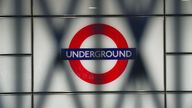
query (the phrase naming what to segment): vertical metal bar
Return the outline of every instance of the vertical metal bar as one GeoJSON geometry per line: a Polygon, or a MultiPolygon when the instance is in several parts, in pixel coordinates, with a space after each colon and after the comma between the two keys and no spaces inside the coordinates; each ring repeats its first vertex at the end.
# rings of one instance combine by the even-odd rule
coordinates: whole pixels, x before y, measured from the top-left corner
{"type": "MultiPolygon", "coordinates": [[[[15,51],[21,53],[22,53],[23,49],[23,41],[22,43],[23,35],[23,25],[24,23],[22,22],[23,18],[16,18],[18,17],[14,18],[16,17],[12,18],[14,19],[14,25],[15,39],[14,37],[15,45],[15,51]]],[[[18,92],[23,92],[23,81],[24,83],[23,76],[24,78],[23,74],[24,70],[23,72],[23,59],[24,61],[23,57],[15,57],[15,75],[14,73],[15,77],[15,82],[12,83],[15,83],[15,90],[18,92]]],[[[24,14],[22,12],[23,0],[15,0],[14,11],[15,11],[15,15],[20,15],[24,14]]],[[[17,95],[15,99],[16,99],[16,108],[21,108],[23,107],[22,103],[23,105],[23,97],[17,95]]]]}
{"type": "Polygon", "coordinates": [[[31,17],[30,15],[31,21],[31,54],[32,52],[31,61],[31,108],[34,108],[34,26],[33,11],[33,0],[31,0],[31,17]]]}
{"type": "MultiPolygon", "coordinates": [[[[102,0],[94,0],[94,3],[96,7],[95,12],[96,15],[100,15],[102,11],[102,0]]],[[[98,108],[102,108],[102,95],[100,94],[96,94],[95,99],[95,107],[98,108]]],[[[96,68],[95,66],[95,72],[99,72],[98,73],[102,71],[102,64],[103,66],[102,60],[96,60],[95,63],[96,68]]],[[[95,41],[94,42],[94,46],[97,48],[101,48],[102,46],[102,40],[101,36],[97,36],[95,41]]],[[[94,17],[94,21],[97,23],[102,23],[102,18],[98,17],[94,17]]],[[[102,89],[102,87],[100,86],[95,86],[95,90],[97,91],[101,91],[102,89]]],[[[102,27],[101,29],[103,30],[102,27]]],[[[97,78],[96,81],[98,80],[97,78]]],[[[97,31],[96,29],[95,31],[97,31]]]]}
{"type": "MultiPolygon", "coordinates": [[[[174,36],[174,44],[173,42],[175,49],[176,52],[180,52],[181,50],[181,43],[182,45],[181,41],[182,37],[181,39],[182,30],[180,29],[182,29],[181,25],[182,27],[180,16],[178,16],[174,18],[174,22],[175,20],[174,25],[175,23],[174,28],[175,31],[173,32],[175,33],[174,36]]],[[[181,75],[182,65],[181,67],[182,63],[181,63],[182,61],[181,56],[175,56],[174,64],[175,68],[175,80],[174,78],[175,84],[175,89],[176,91],[180,91],[182,87],[182,73],[181,75]]],[[[175,96],[176,108],[181,108],[182,106],[182,101],[181,103],[182,99],[181,94],[176,94],[175,96]]],[[[181,2],[180,0],[176,0],[174,1],[175,5],[174,3],[175,6],[174,7],[175,13],[180,14],[181,10],[181,2]]]]}
{"type": "Polygon", "coordinates": [[[164,16],[163,29],[163,48],[164,62],[164,107],[167,108],[167,82],[166,77],[167,79],[166,73],[166,69],[167,71],[166,66],[166,0],[163,0],[164,3],[163,8],[163,16],[164,14],[163,18],[164,16]]]}

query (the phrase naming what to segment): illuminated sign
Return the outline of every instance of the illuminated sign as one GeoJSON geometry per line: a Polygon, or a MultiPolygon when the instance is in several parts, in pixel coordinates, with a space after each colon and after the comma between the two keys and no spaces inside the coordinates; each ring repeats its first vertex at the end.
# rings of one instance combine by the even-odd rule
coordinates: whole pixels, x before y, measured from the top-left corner
{"type": "Polygon", "coordinates": [[[123,35],[116,29],[109,25],[105,24],[93,24],[86,26],[76,33],[71,42],[68,49],[61,49],[61,58],[64,60],[69,60],[71,67],[77,76],[83,80],[89,83],[94,84],[105,84],[111,82],[120,76],[124,71],[128,63],[128,59],[134,59],[136,56],[136,49],[134,48],[129,48],[127,43],[123,35]],[[114,59],[118,60],[114,67],[110,70],[101,74],[97,74],[89,71],[81,64],[80,60],[103,60],[105,59],[114,59]],[[83,43],[85,39],[90,38],[88,37],[92,36],[96,34],[101,34],[110,38],[114,41],[117,47],[118,48],[80,48],[81,44],[83,43]]]}

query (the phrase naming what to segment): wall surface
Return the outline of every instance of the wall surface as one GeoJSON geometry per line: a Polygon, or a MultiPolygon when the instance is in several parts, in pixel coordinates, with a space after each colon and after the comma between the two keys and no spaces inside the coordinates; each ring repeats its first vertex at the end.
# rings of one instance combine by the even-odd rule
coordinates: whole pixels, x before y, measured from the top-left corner
{"type": "Polygon", "coordinates": [[[0,0],[0,108],[190,108],[192,105],[192,65],[192,0],[0,0]],[[76,36],[81,30],[90,25],[94,25],[91,29],[85,30],[74,44],[82,40],[82,44],[77,47],[82,48],[124,48],[122,40],[123,37],[129,48],[136,48],[137,55],[135,59],[123,60],[80,60],[78,65],[76,60],[65,60],[61,59],[61,48],[68,48],[76,36]],[[121,34],[121,37],[112,30],[108,30],[103,26],[95,26],[96,24],[107,25],[113,28],[121,34]],[[88,34],[92,34],[83,40],[82,37],[88,34]],[[98,84],[96,83],[108,80],[107,83],[98,84]],[[123,61],[126,65],[118,65],[123,61]],[[109,79],[117,75],[113,80],[109,79]],[[108,73],[114,72],[111,76],[108,73]]]}

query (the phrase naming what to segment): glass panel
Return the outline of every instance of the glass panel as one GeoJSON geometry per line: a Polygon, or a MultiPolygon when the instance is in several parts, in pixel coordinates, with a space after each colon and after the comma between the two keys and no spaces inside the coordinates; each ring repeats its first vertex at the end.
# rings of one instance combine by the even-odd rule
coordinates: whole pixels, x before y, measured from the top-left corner
{"type": "Polygon", "coordinates": [[[0,54],[15,53],[30,53],[31,51],[31,31],[30,18],[0,18],[0,50],[0,54]]]}
{"type": "Polygon", "coordinates": [[[192,106],[192,102],[191,104],[192,98],[192,94],[190,93],[171,93],[173,94],[168,94],[167,97],[167,108],[188,108],[192,106]]]}
{"type": "Polygon", "coordinates": [[[167,56],[167,89],[170,90],[192,90],[192,85],[191,87],[192,82],[191,75],[192,75],[191,71],[192,71],[191,63],[192,65],[192,55],[176,55],[174,56],[167,56]]]}
{"type": "MultiPolygon", "coordinates": [[[[81,91],[103,90],[107,91],[126,90],[163,90],[163,17],[128,17],[130,18],[123,17],[115,18],[117,17],[106,18],[102,17],[98,19],[88,18],[79,18],[76,17],[72,18],[34,18],[34,63],[35,67],[34,72],[34,83],[35,91],[81,91]],[[110,25],[118,30],[124,37],[129,45],[130,48],[137,48],[138,56],[136,60],[130,60],[125,70],[121,76],[112,82],[101,86],[90,84],[80,79],[73,71],[68,61],[61,60],[56,58],[56,54],[60,55],[60,48],[68,48],[69,44],[76,33],[82,28],[90,24],[102,23],[110,25]],[[135,24],[137,26],[135,29],[135,24]]],[[[109,38],[104,35],[99,35],[96,37],[92,36],[92,37],[86,39],[81,46],[81,48],[86,47],[90,48],[97,47],[116,47],[116,46],[112,39],[109,38]]],[[[82,64],[87,69],[92,72],[106,72],[106,70],[110,70],[114,65],[116,60],[110,61],[104,60],[96,66],[94,61],[85,61],[81,60],[82,64]]]]}
{"type": "Polygon", "coordinates": [[[12,94],[8,95],[0,94],[0,107],[3,108],[32,108],[31,105],[31,96],[29,95],[23,95],[19,94],[21,95],[12,94]]]}
{"type": "Polygon", "coordinates": [[[192,35],[191,37],[192,32],[191,27],[192,29],[192,17],[188,17],[190,16],[186,17],[167,17],[166,20],[166,41],[167,45],[166,48],[167,52],[191,52],[192,50],[192,35]]]}
{"type": "Polygon", "coordinates": [[[34,13],[37,15],[96,15],[100,14],[101,15],[126,14],[162,14],[163,12],[163,0],[34,0],[34,13]]]}
{"type": "Polygon", "coordinates": [[[29,57],[12,57],[0,56],[0,92],[30,92],[31,90],[31,58],[29,57]]]}
{"type": "Polygon", "coordinates": [[[30,8],[31,8],[30,6],[31,0],[0,0],[0,15],[29,15],[30,13],[30,8]]]}
{"type": "Polygon", "coordinates": [[[62,94],[54,95],[35,95],[35,108],[55,108],[57,105],[57,108],[128,108],[126,107],[133,108],[164,108],[163,94],[141,94],[137,93],[139,94],[73,94],[67,95],[62,94]]]}
{"type": "Polygon", "coordinates": [[[192,1],[190,0],[165,0],[166,2],[166,13],[169,14],[192,14],[192,10],[191,12],[192,8],[192,1]]]}

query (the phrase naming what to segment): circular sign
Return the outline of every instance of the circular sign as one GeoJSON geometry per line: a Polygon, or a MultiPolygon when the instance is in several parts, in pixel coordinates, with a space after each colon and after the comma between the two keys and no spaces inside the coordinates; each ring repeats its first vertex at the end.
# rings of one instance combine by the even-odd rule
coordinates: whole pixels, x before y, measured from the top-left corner
{"type": "MultiPolygon", "coordinates": [[[[94,84],[105,84],[111,82],[117,78],[122,74],[126,67],[128,63],[128,60],[117,60],[117,61],[114,67],[110,70],[106,72],[101,74],[97,74],[89,71],[81,64],[80,60],[69,60],[71,67],[77,76],[83,80],[89,83],[94,84]]],[[[80,48],[81,45],[85,39],[96,34],[102,34],[105,36],[107,36],[113,40],[117,46],[117,48],[128,48],[128,45],[123,35],[116,29],[109,25],[105,24],[92,24],[83,28],[75,34],[69,46],[69,48],[80,48]]]]}

